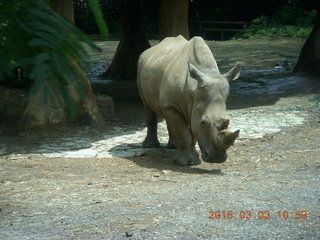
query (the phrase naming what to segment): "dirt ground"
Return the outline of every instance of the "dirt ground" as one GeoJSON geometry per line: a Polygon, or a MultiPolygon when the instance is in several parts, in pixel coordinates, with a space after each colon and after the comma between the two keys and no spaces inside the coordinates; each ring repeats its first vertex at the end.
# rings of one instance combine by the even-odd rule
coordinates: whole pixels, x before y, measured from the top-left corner
{"type": "Polygon", "coordinates": [[[226,68],[235,60],[241,59],[248,64],[244,75],[231,92],[228,107],[234,111],[272,111],[277,108],[274,114],[289,108],[305,117],[301,125],[281,127],[281,132],[265,135],[261,138],[250,138],[239,141],[229,150],[229,158],[224,164],[213,164],[202,162],[199,166],[183,167],[172,164],[172,151],[162,149],[135,157],[109,158],[46,158],[36,152],[41,143],[57,141],[62,138],[72,139],[77,134],[85,138],[89,136],[92,141],[102,138],[104,133],[109,133],[118,127],[125,129],[139,129],[143,124],[143,109],[140,102],[115,102],[115,116],[107,121],[105,126],[97,128],[81,126],[59,126],[49,130],[18,131],[6,121],[1,122],[0,134],[0,239],[188,239],[320,239],[320,98],[319,84],[318,80],[290,81],[292,75],[283,70],[280,75],[282,79],[288,79],[287,85],[280,81],[274,71],[274,67],[284,62],[283,68],[293,66],[301,46],[301,40],[279,39],[261,45],[251,40],[238,42],[234,41],[211,43],[217,47],[218,62],[226,68]],[[261,75],[266,75],[263,82],[261,75]]]}

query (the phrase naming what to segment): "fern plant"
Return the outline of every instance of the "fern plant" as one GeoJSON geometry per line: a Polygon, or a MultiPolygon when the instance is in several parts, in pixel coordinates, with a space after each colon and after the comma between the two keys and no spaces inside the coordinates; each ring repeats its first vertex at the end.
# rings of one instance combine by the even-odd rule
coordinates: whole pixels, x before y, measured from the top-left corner
{"type": "MultiPolygon", "coordinates": [[[[23,68],[27,78],[35,81],[30,90],[30,95],[40,91],[44,92],[45,97],[44,101],[59,105],[62,102],[66,103],[66,111],[71,118],[75,115],[76,109],[76,103],[69,91],[70,87],[81,97],[85,97],[86,91],[86,83],[83,77],[83,70],[88,67],[88,61],[89,57],[85,49],[84,43],[97,50],[99,49],[91,40],[74,25],[66,20],[50,8],[44,0],[18,0],[12,1],[0,0],[0,80],[10,78],[15,68],[19,66],[23,68]]],[[[97,0],[92,0],[92,5],[97,4],[97,0]]]]}

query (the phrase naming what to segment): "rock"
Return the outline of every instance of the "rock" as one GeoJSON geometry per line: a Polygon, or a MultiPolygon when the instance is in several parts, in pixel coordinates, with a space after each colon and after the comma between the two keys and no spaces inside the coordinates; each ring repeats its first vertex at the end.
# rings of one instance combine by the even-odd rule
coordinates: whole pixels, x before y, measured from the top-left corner
{"type": "Polygon", "coordinates": [[[162,173],[166,175],[167,174],[171,173],[173,171],[169,170],[163,170],[162,173]]]}
{"type": "Polygon", "coordinates": [[[114,110],[114,105],[112,97],[104,95],[99,95],[95,97],[95,98],[98,108],[100,111],[102,115],[105,119],[111,118],[113,116],[114,110]]]}

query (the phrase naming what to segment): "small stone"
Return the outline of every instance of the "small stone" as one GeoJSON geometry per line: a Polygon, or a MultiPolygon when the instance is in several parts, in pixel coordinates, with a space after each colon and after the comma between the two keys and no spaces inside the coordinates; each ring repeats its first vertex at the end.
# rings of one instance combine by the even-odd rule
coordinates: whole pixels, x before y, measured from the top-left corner
{"type": "Polygon", "coordinates": [[[75,144],[74,142],[67,142],[63,144],[66,146],[69,147],[76,145],[75,144]]]}
{"type": "Polygon", "coordinates": [[[171,170],[163,170],[162,173],[164,174],[168,174],[172,172],[171,170]]]}
{"type": "Polygon", "coordinates": [[[10,160],[18,160],[26,158],[26,156],[24,156],[21,154],[14,154],[10,156],[9,159],[10,160]]]}
{"type": "Polygon", "coordinates": [[[55,158],[60,158],[64,157],[64,153],[44,153],[42,154],[44,157],[55,158]]]}
{"type": "Polygon", "coordinates": [[[89,142],[83,142],[79,144],[81,148],[89,148],[93,145],[89,142]]]}
{"type": "Polygon", "coordinates": [[[111,153],[104,151],[105,152],[101,152],[96,155],[96,158],[112,158],[113,157],[111,153]]]}

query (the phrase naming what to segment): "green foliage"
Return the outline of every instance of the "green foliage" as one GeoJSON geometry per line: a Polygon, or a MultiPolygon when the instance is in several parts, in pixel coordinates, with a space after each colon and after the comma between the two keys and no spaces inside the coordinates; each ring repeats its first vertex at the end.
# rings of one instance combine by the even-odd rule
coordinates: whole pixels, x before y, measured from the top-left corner
{"type": "Polygon", "coordinates": [[[303,9],[298,7],[289,7],[287,6],[280,9],[276,15],[270,17],[266,16],[261,16],[251,21],[250,25],[244,32],[237,35],[236,38],[252,38],[285,37],[289,37],[306,38],[310,33],[312,29],[316,16],[316,11],[303,11],[303,9]]]}
{"type": "Polygon", "coordinates": [[[0,80],[11,78],[14,67],[21,66],[25,71],[26,77],[35,81],[29,93],[44,92],[46,97],[45,102],[61,103],[61,101],[65,102],[67,106],[67,111],[71,117],[74,115],[76,107],[72,96],[68,95],[68,89],[74,89],[82,98],[85,94],[85,79],[83,73],[88,66],[86,62],[89,58],[81,41],[96,49],[98,49],[90,39],[77,28],[55,12],[42,0],[30,0],[26,1],[22,0],[10,1],[0,0],[0,50],[1,54],[0,61],[0,80]]]}
{"type": "Polygon", "coordinates": [[[105,39],[109,38],[108,37],[108,29],[106,25],[106,23],[103,18],[103,15],[99,6],[98,2],[95,0],[88,0],[89,5],[91,9],[94,14],[97,24],[101,34],[102,34],[105,39]]]}
{"type": "MultiPolygon", "coordinates": [[[[80,28],[86,33],[91,34],[95,34],[99,32],[99,28],[97,23],[95,19],[94,13],[90,4],[90,0],[74,0],[74,4],[75,24],[80,28]]],[[[108,28],[110,32],[116,32],[120,30],[118,30],[119,24],[119,0],[94,0],[101,11],[101,15],[106,22],[108,22],[108,28]]]]}
{"type": "Polygon", "coordinates": [[[272,23],[277,23],[281,25],[291,25],[303,27],[310,27],[314,23],[316,16],[316,12],[315,10],[311,11],[305,11],[300,7],[284,6],[286,7],[281,8],[269,21],[272,23]]]}
{"type": "Polygon", "coordinates": [[[277,25],[267,24],[265,25],[259,25],[253,26],[251,25],[247,30],[246,28],[245,32],[237,35],[236,38],[250,39],[253,38],[261,38],[282,37],[288,37],[305,38],[309,35],[312,29],[312,27],[303,27],[288,25],[277,25]]]}

